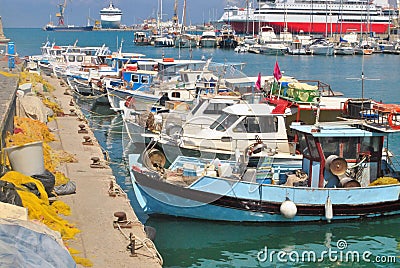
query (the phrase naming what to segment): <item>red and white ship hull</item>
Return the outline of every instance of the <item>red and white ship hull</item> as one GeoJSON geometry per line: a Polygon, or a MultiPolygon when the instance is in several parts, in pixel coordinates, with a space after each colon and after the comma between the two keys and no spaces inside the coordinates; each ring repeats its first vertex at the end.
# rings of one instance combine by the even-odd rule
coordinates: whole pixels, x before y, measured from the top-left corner
{"type": "Polygon", "coordinates": [[[391,16],[381,7],[375,5],[364,0],[355,1],[351,0],[323,0],[312,2],[305,0],[288,0],[288,2],[281,2],[281,0],[276,0],[276,2],[266,1],[260,1],[258,9],[250,6],[246,8],[239,8],[235,6],[229,6],[224,9],[224,13],[217,23],[222,24],[230,24],[237,33],[258,33],[261,26],[272,26],[276,32],[282,31],[286,28],[293,33],[303,32],[306,33],[323,34],[353,32],[374,32],[379,34],[386,33],[391,25],[391,16]]]}

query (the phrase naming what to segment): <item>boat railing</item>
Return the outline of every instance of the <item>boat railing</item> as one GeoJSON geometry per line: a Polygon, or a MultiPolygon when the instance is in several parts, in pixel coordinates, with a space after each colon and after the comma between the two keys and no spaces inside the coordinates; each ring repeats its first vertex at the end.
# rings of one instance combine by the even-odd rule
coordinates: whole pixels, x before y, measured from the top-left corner
{"type": "MultiPolygon", "coordinates": [[[[295,153],[295,146],[292,142],[284,141],[278,141],[275,139],[263,139],[261,138],[258,140],[255,139],[235,138],[227,136],[217,139],[207,139],[207,143],[205,145],[204,143],[200,145],[200,148],[205,149],[214,149],[219,150],[218,147],[214,145],[219,144],[222,142],[230,143],[231,150],[233,151],[238,148],[246,149],[243,147],[247,147],[260,141],[263,146],[263,149],[267,150],[267,153],[271,153],[272,156],[278,153],[289,153],[293,154],[293,147],[295,153]]],[[[194,137],[190,137],[189,140],[197,140],[202,141],[205,139],[194,137]]],[[[224,151],[225,149],[220,148],[224,151]]]]}
{"type": "Polygon", "coordinates": [[[299,82],[306,83],[312,83],[317,85],[318,89],[322,95],[327,96],[335,96],[335,94],[333,90],[332,90],[330,85],[324,82],[317,80],[298,80],[299,82]]]}

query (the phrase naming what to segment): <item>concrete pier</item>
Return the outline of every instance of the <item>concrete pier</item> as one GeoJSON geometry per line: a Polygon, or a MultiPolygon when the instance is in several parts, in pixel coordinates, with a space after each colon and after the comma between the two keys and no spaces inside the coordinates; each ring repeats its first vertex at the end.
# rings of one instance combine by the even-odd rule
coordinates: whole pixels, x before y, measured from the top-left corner
{"type": "MultiPolygon", "coordinates": [[[[71,107],[73,96],[64,94],[67,88],[61,85],[59,78],[45,77],[55,88],[53,94],[61,105],[66,115],[48,123],[49,128],[56,135],[57,141],[50,143],[51,147],[58,150],[63,150],[74,155],[78,162],[73,163],[64,163],[58,169],[76,183],[76,194],[56,197],[71,207],[71,216],[64,217],[82,231],[72,240],[67,240],[67,246],[81,251],[76,256],[89,259],[93,263],[93,267],[161,267],[162,263],[153,244],[146,237],[144,227],[138,220],[125,194],[116,184],[112,171],[104,161],[103,153],[92,132],[83,119],[75,115],[80,113],[78,107],[71,107]],[[114,216],[114,212],[126,212],[127,220],[131,222],[132,228],[116,228],[114,222],[118,219],[114,216]],[[131,243],[129,238],[131,233],[135,240],[136,250],[133,255],[126,247],[131,243]],[[101,167],[93,166],[93,157],[99,157],[101,167]],[[78,133],[81,124],[85,125],[88,133],[78,133]],[[88,136],[92,142],[83,144],[84,136],[88,136]],[[115,186],[110,192],[110,182],[115,186]],[[143,241],[147,241],[144,246],[140,246],[143,241]],[[112,197],[110,193],[118,193],[112,197]]],[[[3,132],[12,129],[12,120],[14,113],[15,94],[18,84],[18,73],[12,76],[8,74],[7,62],[0,61],[0,93],[3,97],[1,98],[2,120],[2,126],[3,132]]]]}
{"type": "Polygon", "coordinates": [[[69,178],[76,182],[77,189],[76,194],[63,196],[59,198],[71,207],[72,215],[67,218],[71,223],[76,223],[81,232],[75,240],[67,242],[70,246],[82,252],[81,256],[93,261],[94,267],[160,267],[160,260],[156,257],[154,248],[141,247],[133,257],[127,249],[129,242],[128,238],[131,232],[135,237],[137,247],[146,237],[144,227],[138,220],[125,194],[121,190],[121,194],[114,197],[109,195],[110,183],[116,184],[112,171],[103,160],[103,153],[92,132],[85,122],[80,120],[78,116],[70,115],[71,109],[75,109],[72,113],[80,113],[77,107],[71,106],[72,96],[64,94],[67,88],[60,85],[60,79],[45,77],[56,89],[54,95],[61,104],[66,116],[58,117],[56,121],[49,123],[49,127],[54,129],[59,138],[59,142],[54,142],[51,146],[74,154],[79,162],[64,164],[61,171],[69,178]],[[132,222],[132,228],[115,229],[112,223],[117,219],[114,215],[115,212],[125,212],[128,220],[132,222]],[[102,168],[92,168],[93,157],[99,157],[102,168]],[[77,133],[82,123],[87,126],[88,134],[77,133]],[[94,145],[84,145],[84,136],[89,136],[94,145]]]}

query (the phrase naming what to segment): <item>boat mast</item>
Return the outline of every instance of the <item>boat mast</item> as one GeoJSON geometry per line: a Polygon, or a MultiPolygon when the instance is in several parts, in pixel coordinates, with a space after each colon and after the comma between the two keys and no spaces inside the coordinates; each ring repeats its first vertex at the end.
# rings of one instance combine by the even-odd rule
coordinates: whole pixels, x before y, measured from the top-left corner
{"type": "Polygon", "coordinates": [[[246,0],[246,35],[250,34],[249,33],[249,0],[246,0]]]}
{"type": "Polygon", "coordinates": [[[181,29],[181,33],[184,33],[185,32],[186,20],[186,0],[184,0],[183,8],[182,21],[181,29]]]}
{"type": "Polygon", "coordinates": [[[178,4],[178,0],[175,0],[174,3],[174,14],[172,19],[173,23],[174,29],[177,30],[179,26],[178,13],[177,14],[178,4]]]}

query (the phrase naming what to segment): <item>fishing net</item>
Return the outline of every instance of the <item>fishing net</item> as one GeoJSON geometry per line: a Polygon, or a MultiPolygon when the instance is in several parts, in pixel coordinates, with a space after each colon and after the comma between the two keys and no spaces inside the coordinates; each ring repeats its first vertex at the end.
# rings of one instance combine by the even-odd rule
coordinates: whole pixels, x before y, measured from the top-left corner
{"type": "Polygon", "coordinates": [[[9,171],[0,179],[14,184],[18,189],[17,191],[21,198],[23,206],[27,208],[29,219],[42,222],[50,228],[59,232],[63,239],[71,239],[81,231],[64,219],[60,217],[57,213],[67,214],[70,213],[70,207],[61,201],[56,201],[51,205],[50,205],[47,194],[41,182],[28,176],[15,171],[9,171]],[[39,196],[30,190],[33,187],[27,187],[26,184],[34,184],[39,194],[39,196]]]}
{"type": "MultiPolygon", "coordinates": [[[[55,136],[48,129],[47,125],[37,120],[30,119],[28,118],[14,117],[14,134],[9,134],[6,139],[6,147],[17,146],[32,142],[39,141],[43,141],[44,165],[46,169],[53,173],[54,173],[56,169],[60,163],[68,163],[77,162],[75,156],[62,150],[55,150],[51,148],[47,142],[55,141],[55,136]]],[[[9,166],[8,158],[5,164],[9,166]]]]}
{"type": "Polygon", "coordinates": [[[31,73],[26,71],[24,71],[20,73],[19,79],[19,83],[21,84],[29,82],[32,83],[32,90],[37,91],[38,87],[40,89],[42,85],[42,87],[43,91],[52,92],[54,91],[54,86],[53,86],[41,76],[35,73],[31,73]]]}
{"type": "Polygon", "coordinates": [[[398,179],[391,177],[381,177],[377,179],[376,180],[369,184],[369,186],[386,185],[397,184],[399,183],[398,179]]]}
{"type": "Polygon", "coordinates": [[[57,171],[55,173],[54,171],[55,179],[55,186],[58,186],[66,184],[70,181],[70,179],[66,177],[64,173],[57,171]]]}

